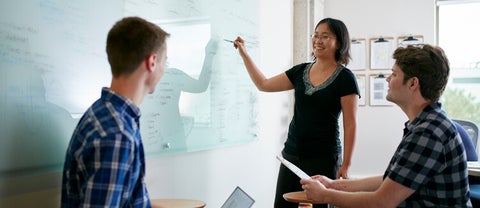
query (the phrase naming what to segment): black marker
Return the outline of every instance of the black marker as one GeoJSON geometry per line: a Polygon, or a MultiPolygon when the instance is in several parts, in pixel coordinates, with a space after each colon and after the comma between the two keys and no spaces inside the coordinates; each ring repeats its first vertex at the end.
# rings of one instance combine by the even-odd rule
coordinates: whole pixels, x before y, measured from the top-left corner
{"type": "MultiPolygon", "coordinates": [[[[236,41],[226,39],[222,39],[227,42],[233,43],[236,41]]],[[[254,44],[253,42],[245,41],[243,42],[251,44],[255,45],[254,44]]]]}

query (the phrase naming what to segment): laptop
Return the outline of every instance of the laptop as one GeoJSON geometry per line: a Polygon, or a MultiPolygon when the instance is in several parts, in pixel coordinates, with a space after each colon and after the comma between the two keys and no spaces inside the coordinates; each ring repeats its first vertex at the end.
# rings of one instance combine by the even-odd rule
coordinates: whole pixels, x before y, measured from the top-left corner
{"type": "Polygon", "coordinates": [[[251,208],[254,203],[256,201],[243,190],[239,187],[237,186],[234,190],[221,207],[222,208],[251,208]]]}

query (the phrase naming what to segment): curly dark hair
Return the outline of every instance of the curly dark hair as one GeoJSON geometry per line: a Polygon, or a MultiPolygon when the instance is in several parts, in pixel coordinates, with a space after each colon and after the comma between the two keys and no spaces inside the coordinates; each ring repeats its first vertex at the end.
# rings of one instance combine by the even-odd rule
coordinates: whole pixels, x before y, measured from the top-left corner
{"type": "Polygon", "coordinates": [[[448,82],[450,68],[449,67],[449,62],[443,50],[439,47],[426,44],[419,44],[415,45],[409,45],[406,47],[400,47],[395,50],[392,57],[396,60],[396,63],[405,75],[404,78],[404,83],[409,79],[413,77],[418,77],[420,84],[420,90],[423,97],[433,102],[437,102],[441,96],[448,82]]]}

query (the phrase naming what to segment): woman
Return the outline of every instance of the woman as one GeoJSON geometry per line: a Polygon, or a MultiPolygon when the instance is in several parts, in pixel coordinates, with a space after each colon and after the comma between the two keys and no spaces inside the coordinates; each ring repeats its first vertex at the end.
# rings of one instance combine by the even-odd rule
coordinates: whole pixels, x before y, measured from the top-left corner
{"type": "MultiPolygon", "coordinates": [[[[251,79],[259,90],[269,92],[275,92],[295,89],[295,99],[294,114],[289,127],[288,137],[282,152],[283,157],[296,165],[310,175],[320,174],[336,178],[347,178],[356,134],[356,115],[359,92],[355,76],[349,69],[345,68],[349,60],[350,40],[347,28],[342,21],[330,18],[325,18],[316,25],[311,41],[312,47],[313,62],[299,64],[282,73],[267,79],[257,67],[245,49],[245,41],[239,37],[234,41],[234,46],[240,53],[251,79]],[[344,140],[343,163],[341,142],[339,136],[339,117],[342,112],[343,118],[344,140]]],[[[297,204],[286,202],[283,198],[284,193],[302,190],[298,177],[284,166],[280,166],[276,189],[275,208],[297,207],[297,204]]],[[[318,205],[314,207],[327,207],[327,205],[318,205]]]]}

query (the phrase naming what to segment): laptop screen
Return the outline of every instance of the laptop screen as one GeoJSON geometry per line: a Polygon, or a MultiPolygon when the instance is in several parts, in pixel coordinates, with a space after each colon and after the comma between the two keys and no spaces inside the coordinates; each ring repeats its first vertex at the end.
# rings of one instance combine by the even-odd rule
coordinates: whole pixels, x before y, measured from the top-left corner
{"type": "Polygon", "coordinates": [[[228,198],[221,207],[222,208],[249,208],[254,204],[255,200],[239,187],[237,186],[228,198]]]}

